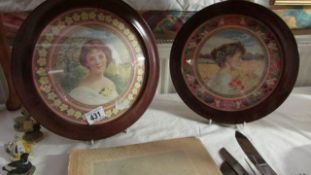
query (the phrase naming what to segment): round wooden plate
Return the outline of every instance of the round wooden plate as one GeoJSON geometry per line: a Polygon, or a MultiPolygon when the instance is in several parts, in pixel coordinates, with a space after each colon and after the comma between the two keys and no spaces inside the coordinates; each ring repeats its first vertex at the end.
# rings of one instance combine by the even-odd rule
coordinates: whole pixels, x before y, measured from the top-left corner
{"type": "Polygon", "coordinates": [[[47,1],[34,10],[26,20],[17,34],[13,52],[12,61],[13,81],[23,104],[33,117],[45,127],[54,132],[65,137],[82,140],[98,139],[108,137],[126,129],[132,124],[144,113],[154,96],[158,79],[158,54],[152,33],[148,26],[139,14],[129,6],[121,1],[109,0],[100,1],[96,0],[54,0],[47,1]],[[88,121],[85,114],[95,109],[99,109],[88,121]],[[101,113],[101,118],[97,114],[101,113]]]}
{"type": "Polygon", "coordinates": [[[200,11],[189,19],[179,32],[173,44],[170,59],[170,66],[171,76],[175,87],[178,93],[186,104],[193,110],[204,117],[218,122],[227,123],[238,123],[252,121],[263,117],[276,109],[287,97],[293,88],[298,73],[299,61],[299,57],[295,40],[290,30],[280,18],[268,9],[259,5],[250,2],[242,1],[224,1],[210,6],[200,11]]]}

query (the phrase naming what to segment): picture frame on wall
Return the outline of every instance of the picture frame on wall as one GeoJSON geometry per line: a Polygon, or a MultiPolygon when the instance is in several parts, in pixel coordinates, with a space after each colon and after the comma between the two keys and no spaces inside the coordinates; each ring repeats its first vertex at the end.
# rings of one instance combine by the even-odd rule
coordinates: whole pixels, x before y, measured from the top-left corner
{"type": "Polygon", "coordinates": [[[298,51],[294,36],[282,19],[268,9],[257,4],[245,1],[226,1],[209,6],[195,14],[186,22],[177,35],[172,47],[170,59],[170,66],[171,76],[174,85],[177,92],[188,107],[205,118],[222,123],[240,123],[253,121],[261,118],[267,115],[276,109],[287,97],[291,91],[295,83],[297,77],[299,64],[299,58],[298,51]]]}
{"type": "Polygon", "coordinates": [[[271,1],[271,5],[311,5],[311,0],[269,0],[271,1]]]}
{"type": "Polygon", "coordinates": [[[99,139],[108,137],[124,130],[136,121],[144,113],[151,101],[155,92],[158,79],[158,55],[153,35],[147,24],[137,12],[125,3],[121,1],[106,0],[101,2],[96,0],[58,0],[44,2],[29,15],[17,33],[13,48],[13,61],[14,69],[12,69],[13,79],[15,86],[24,106],[36,120],[45,127],[58,134],[72,139],[85,140],[99,139]]]}
{"type": "Polygon", "coordinates": [[[285,22],[295,35],[310,35],[311,33],[311,6],[305,5],[306,6],[300,5],[290,5],[286,6],[280,5],[274,5],[276,6],[271,6],[271,10],[284,20],[285,22]]]}

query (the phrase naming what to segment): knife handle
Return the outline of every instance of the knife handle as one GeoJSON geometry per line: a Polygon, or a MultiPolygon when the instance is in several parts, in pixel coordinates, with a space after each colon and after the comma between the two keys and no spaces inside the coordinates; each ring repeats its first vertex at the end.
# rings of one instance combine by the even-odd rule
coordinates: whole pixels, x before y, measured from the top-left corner
{"type": "Polygon", "coordinates": [[[220,169],[223,174],[224,175],[238,175],[231,167],[228,163],[224,161],[224,162],[221,164],[220,169]]]}
{"type": "Polygon", "coordinates": [[[226,162],[234,171],[237,175],[250,175],[247,172],[239,162],[224,148],[221,148],[219,152],[221,156],[226,162]]]}
{"type": "Polygon", "coordinates": [[[271,167],[267,167],[270,165],[266,164],[257,164],[256,166],[258,170],[263,174],[261,175],[277,175],[272,169],[271,167]]]}

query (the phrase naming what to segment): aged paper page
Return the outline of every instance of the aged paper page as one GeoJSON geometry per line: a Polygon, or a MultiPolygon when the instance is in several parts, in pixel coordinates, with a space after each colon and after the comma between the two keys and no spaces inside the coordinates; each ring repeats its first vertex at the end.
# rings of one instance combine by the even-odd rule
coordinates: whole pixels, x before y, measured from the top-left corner
{"type": "Polygon", "coordinates": [[[198,139],[194,138],[181,138],[183,139],[178,139],[154,142],[107,149],[77,150],[71,152],[69,160],[69,175],[221,175],[220,171],[206,150],[198,139]]]}

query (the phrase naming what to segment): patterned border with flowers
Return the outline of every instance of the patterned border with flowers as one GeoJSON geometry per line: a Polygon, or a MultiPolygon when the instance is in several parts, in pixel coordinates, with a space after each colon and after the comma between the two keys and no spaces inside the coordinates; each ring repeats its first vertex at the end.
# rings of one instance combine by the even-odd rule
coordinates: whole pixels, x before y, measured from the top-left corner
{"type": "Polygon", "coordinates": [[[86,123],[86,119],[84,117],[84,113],[89,111],[83,111],[69,104],[60,97],[52,83],[48,73],[49,69],[48,60],[51,48],[47,47],[43,47],[47,44],[53,44],[65,29],[73,25],[79,25],[80,22],[85,22],[85,21],[97,23],[102,23],[110,26],[119,31],[128,41],[133,49],[134,55],[134,67],[135,71],[131,86],[125,95],[114,104],[108,106],[104,106],[106,117],[101,123],[107,122],[116,118],[126,112],[135,101],[140,93],[140,92],[144,78],[145,64],[143,57],[143,53],[138,41],[138,40],[133,31],[129,29],[126,23],[116,16],[106,11],[92,8],[84,8],[70,11],[53,20],[43,31],[38,41],[33,54],[33,75],[35,84],[38,92],[43,100],[52,110],[65,119],[86,123]],[[121,109],[118,105],[124,105],[121,109]]]}
{"type": "Polygon", "coordinates": [[[277,86],[281,77],[283,68],[283,56],[279,44],[271,30],[262,23],[255,19],[250,17],[239,15],[225,15],[220,17],[216,17],[206,22],[197,28],[191,35],[187,41],[183,50],[182,63],[182,71],[183,77],[187,85],[195,97],[202,102],[212,108],[223,111],[239,111],[251,108],[258,104],[268,97],[274,90],[277,86]],[[195,57],[198,46],[205,42],[204,38],[211,33],[216,32],[218,28],[224,28],[227,26],[246,29],[255,35],[255,37],[263,43],[268,53],[269,64],[267,69],[266,76],[260,86],[246,96],[242,96],[238,98],[227,98],[214,95],[214,94],[200,84],[196,73],[195,66],[188,64],[191,60],[196,59],[195,57]]]}

